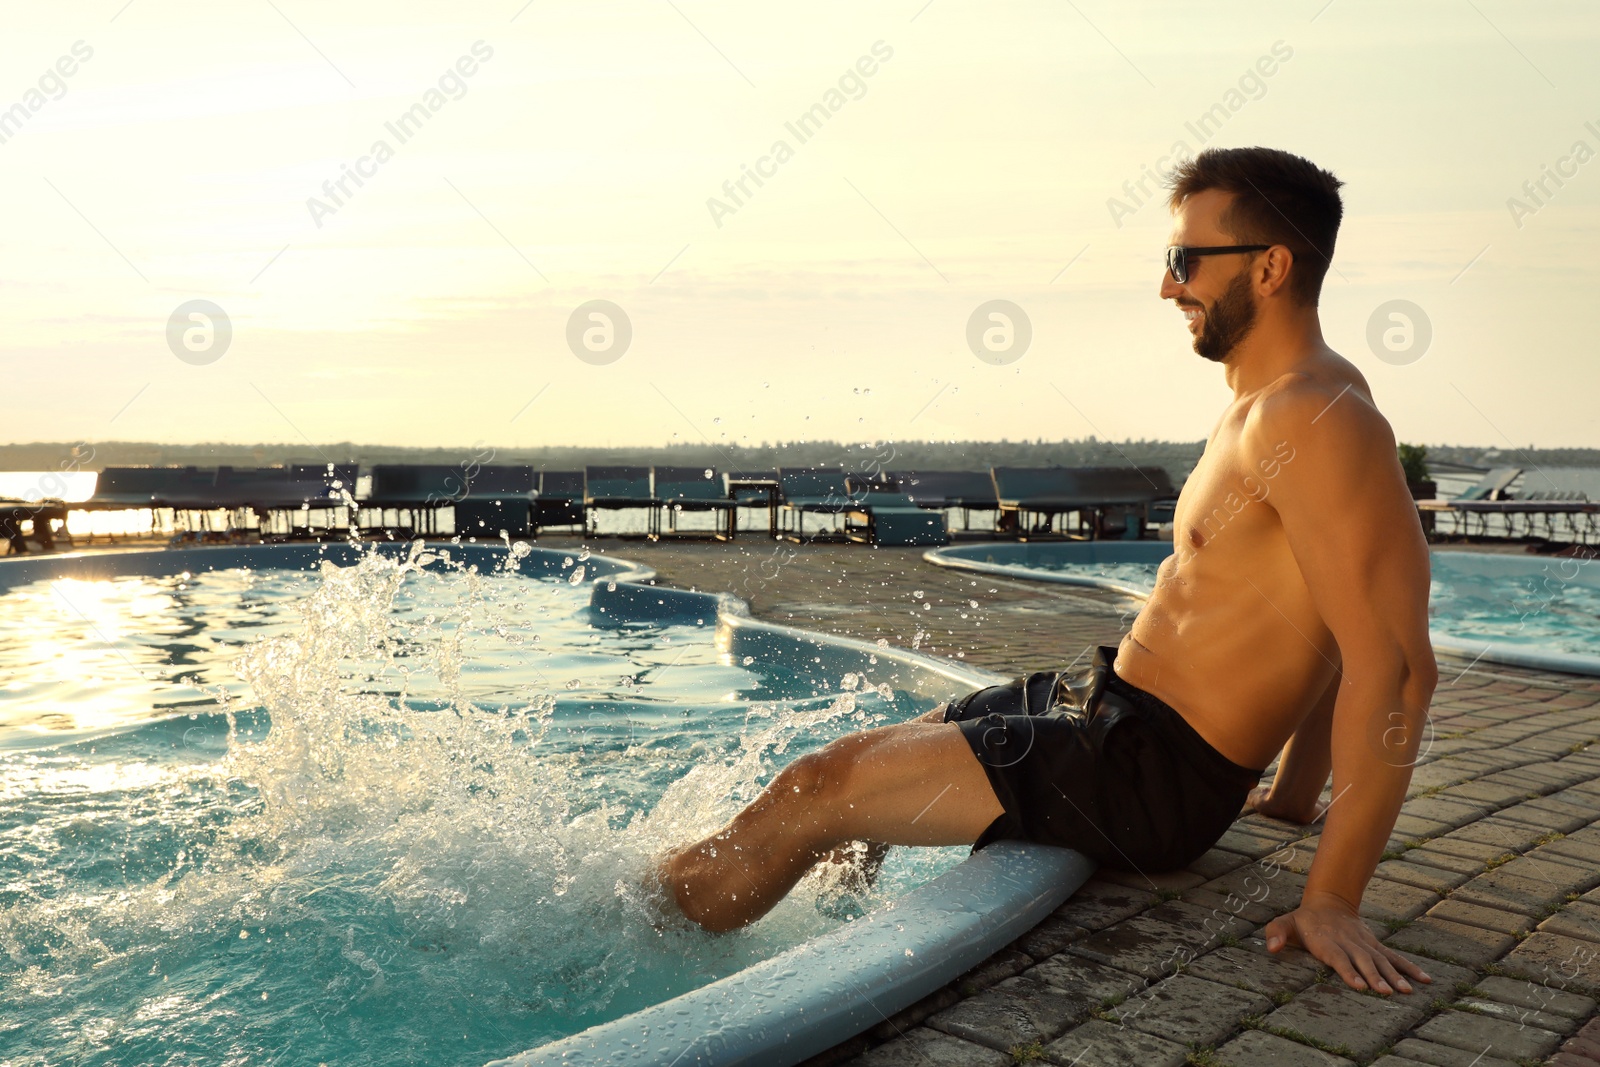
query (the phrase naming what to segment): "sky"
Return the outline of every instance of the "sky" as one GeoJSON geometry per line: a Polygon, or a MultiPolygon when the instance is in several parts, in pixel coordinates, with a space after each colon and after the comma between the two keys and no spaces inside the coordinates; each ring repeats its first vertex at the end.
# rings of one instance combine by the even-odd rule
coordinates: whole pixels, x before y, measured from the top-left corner
{"type": "Polygon", "coordinates": [[[1157,297],[1170,218],[1152,173],[1205,146],[1270,145],[1306,156],[1344,179],[1345,220],[1320,304],[1325,338],[1362,370],[1401,441],[1596,448],[1600,367],[1589,319],[1600,260],[1600,8],[1579,2],[1318,0],[1182,5],[1092,0],[757,4],[685,0],[310,4],[307,0],[98,0],[74,5],[6,5],[0,43],[0,337],[8,387],[0,393],[3,441],[359,442],[429,446],[652,445],[680,442],[1205,438],[1230,398],[1219,367],[1194,355],[1180,313],[1157,297]]]}

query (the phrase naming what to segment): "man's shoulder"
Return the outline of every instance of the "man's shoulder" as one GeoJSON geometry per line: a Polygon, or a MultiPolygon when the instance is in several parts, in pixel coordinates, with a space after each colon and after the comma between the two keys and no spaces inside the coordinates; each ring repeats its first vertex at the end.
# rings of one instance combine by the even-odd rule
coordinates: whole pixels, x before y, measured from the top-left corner
{"type": "Polygon", "coordinates": [[[1390,432],[1389,424],[1375,406],[1364,378],[1340,358],[1336,363],[1325,364],[1308,371],[1292,371],[1284,374],[1263,389],[1252,406],[1245,425],[1247,436],[1276,440],[1292,435],[1304,437],[1314,431],[1320,440],[1332,442],[1351,437],[1369,439],[1375,435],[1382,437],[1390,432]]]}

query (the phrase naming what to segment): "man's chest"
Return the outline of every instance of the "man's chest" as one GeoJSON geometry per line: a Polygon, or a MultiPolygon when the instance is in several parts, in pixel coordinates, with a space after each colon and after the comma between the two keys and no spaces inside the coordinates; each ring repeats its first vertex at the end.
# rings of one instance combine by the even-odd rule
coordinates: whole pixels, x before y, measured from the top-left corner
{"type": "Polygon", "coordinates": [[[1253,555],[1272,544],[1282,544],[1282,528],[1269,502],[1275,481],[1294,457],[1294,450],[1286,441],[1261,456],[1241,447],[1238,431],[1232,427],[1222,427],[1216,432],[1183,488],[1174,514],[1174,549],[1181,565],[1186,555],[1204,552],[1209,558],[1253,555]]]}

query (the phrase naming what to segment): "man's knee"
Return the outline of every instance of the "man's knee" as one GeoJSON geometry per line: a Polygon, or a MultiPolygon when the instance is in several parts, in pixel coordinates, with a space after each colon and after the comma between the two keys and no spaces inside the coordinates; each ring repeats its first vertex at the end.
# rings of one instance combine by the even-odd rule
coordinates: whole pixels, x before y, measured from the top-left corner
{"type": "Polygon", "coordinates": [[[858,781],[862,760],[880,741],[871,731],[847,735],[793,761],[779,774],[774,783],[780,796],[808,806],[828,807],[848,803],[854,784],[858,781]]]}

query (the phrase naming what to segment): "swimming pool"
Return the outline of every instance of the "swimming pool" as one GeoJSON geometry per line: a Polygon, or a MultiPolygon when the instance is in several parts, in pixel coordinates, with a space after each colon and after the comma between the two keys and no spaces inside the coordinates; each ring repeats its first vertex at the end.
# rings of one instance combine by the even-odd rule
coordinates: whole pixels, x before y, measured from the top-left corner
{"type": "MultiPolygon", "coordinates": [[[[74,1062],[480,1063],[569,1036],[595,1055],[703,1052],[683,1062],[728,1062],[692,1022],[676,1049],[646,1012],[720,1022],[723,1051],[754,1049],[790,1024],[773,1001],[858,1028],[952,977],[1037,920],[1089,873],[1082,859],[1056,850],[1014,850],[962,862],[965,850],[895,850],[874,893],[852,900],[818,876],[750,930],[716,938],[661,922],[640,876],[650,855],[717,826],[787,760],[849,729],[904,718],[988,677],[906,654],[757,623],[732,599],[641,585],[649,570],[583,553],[428,546],[360,555],[348,546],[297,546],[59,557],[0,566],[0,660],[10,667],[0,722],[0,972],[14,1008],[0,1024],[0,1044],[74,1062]],[[984,916],[971,907],[974,880],[1003,906],[984,916]],[[751,1010],[730,1010],[729,982],[749,993],[751,1010]],[[926,929],[903,929],[921,907],[926,929]]],[[[820,1048],[825,1032],[788,1046],[797,1059],[820,1048]]]]}
{"type": "MultiPolygon", "coordinates": [[[[1593,556],[1543,558],[1509,554],[1435,550],[1431,552],[1430,635],[1436,651],[1458,657],[1583,674],[1600,674],[1600,567],[1593,556]]],[[[923,557],[936,564],[1028,579],[1109,588],[1144,600],[1153,588],[1156,568],[1173,550],[1170,542],[1133,542],[985,543],[930,550],[923,557]]]]}

